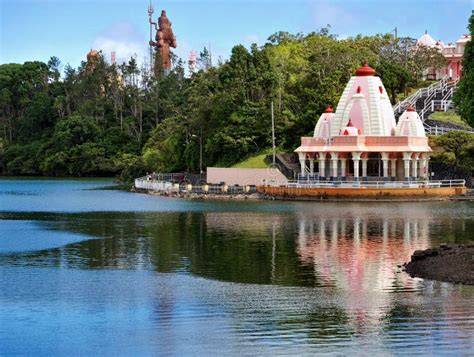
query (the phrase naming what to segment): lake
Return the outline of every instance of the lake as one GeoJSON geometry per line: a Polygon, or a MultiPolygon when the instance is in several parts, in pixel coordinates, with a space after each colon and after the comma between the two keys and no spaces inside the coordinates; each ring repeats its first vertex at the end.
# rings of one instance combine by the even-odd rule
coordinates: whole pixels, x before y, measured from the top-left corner
{"type": "Polygon", "coordinates": [[[348,354],[474,354],[474,287],[410,278],[398,266],[409,260],[413,251],[445,243],[464,243],[474,238],[474,204],[466,202],[384,203],[349,203],[258,201],[197,201],[160,197],[114,190],[111,180],[0,179],[0,354],[69,355],[177,355],[308,354],[323,353],[348,354]]]}

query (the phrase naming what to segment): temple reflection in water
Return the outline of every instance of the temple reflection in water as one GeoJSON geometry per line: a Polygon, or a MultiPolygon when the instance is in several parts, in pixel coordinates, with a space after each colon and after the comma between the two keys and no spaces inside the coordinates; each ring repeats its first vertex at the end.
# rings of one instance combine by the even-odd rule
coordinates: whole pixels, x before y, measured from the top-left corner
{"type": "MultiPolygon", "coordinates": [[[[417,249],[423,249],[430,246],[430,226],[433,222],[422,213],[409,215],[412,218],[393,218],[383,212],[358,212],[347,209],[341,217],[332,213],[319,210],[313,214],[305,213],[261,215],[257,213],[247,214],[243,216],[232,213],[205,213],[206,237],[225,234],[227,240],[244,239],[249,246],[241,249],[253,258],[252,266],[259,267],[261,272],[270,270],[267,282],[291,285],[291,280],[305,281],[304,285],[321,286],[331,286],[348,289],[360,290],[377,288],[382,289],[390,289],[399,280],[400,270],[398,266],[409,260],[412,252],[417,249]],[[263,248],[269,257],[266,264],[259,254],[263,248]]],[[[235,252],[236,260],[229,264],[238,266],[242,252],[235,252]]],[[[408,285],[414,282],[410,279],[403,279],[408,285]]],[[[246,270],[244,266],[239,266],[240,271],[246,270]]]]}
{"type": "MultiPolygon", "coordinates": [[[[195,212],[131,214],[127,213],[101,213],[74,215],[53,215],[50,222],[37,221],[51,237],[51,232],[80,234],[83,241],[62,247],[21,254],[23,261],[33,260],[39,263],[89,268],[112,267],[124,269],[151,269],[161,272],[179,271],[219,280],[244,283],[301,286],[330,286],[355,290],[392,288],[394,284],[414,284],[397,266],[409,260],[412,251],[445,242],[456,242],[465,238],[474,227],[472,220],[461,219],[449,212],[434,215],[427,205],[362,205],[326,204],[322,205],[297,205],[296,211],[274,212],[195,212]]],[[[17,260],[17,255],[5,258],[17,260]]]]}
{"type": "Polygon", "coordinates": [[[298,221],[299,229],[296,249],[302,263],[314,266],[315,271],[326,284],[339,286],[344,285],[351,289],[366,287],[388,288],[391,283],[391,279],[398,265],[408,260],[413,250],[425,248],[429,246],[429,222],[424,218],[404,219],[387,218],[379,219],[373,219],[357,216],[349,219],[339,218],[309,217],[301,216],[298,221]]]}

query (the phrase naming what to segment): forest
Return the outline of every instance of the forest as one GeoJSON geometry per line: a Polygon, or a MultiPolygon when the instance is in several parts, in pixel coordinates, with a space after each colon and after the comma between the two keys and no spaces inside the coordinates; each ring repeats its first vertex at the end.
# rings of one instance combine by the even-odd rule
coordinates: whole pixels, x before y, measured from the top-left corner
{"type": "Polygon", "coordinates": [[[228,60],[216,62],[205,47],[198,56],[197,68],[189,68],[187,63],[173,55],[173,69],[167,74],[151,75],[149,68],[139,66],[135,58],[120,64],[108,64],[100,54],[83,61],[77,69],[64,64],[54,55],[47,63],[37,61],[0,65],[0,173],[4,175],[93,176],[118,176],[125,180],[150,172],[198,171],[201,144],[203,153],[203,166],[228,166],[271,147],[271,120],[270,105],[273,100],[275,111],[276,142],[280,150],[292,151],[298,144],[301,136],[311,133],[318,118],[327,105],[335,106],[347,82],[364,60],[377,70],[393,102],[411,89],[422,85],[422,73],[425,68],[441,66],[445,60],[436,50],[417,45],[412,38],[396,38],[390,34],[340,39],[327,28],[306,34],[274,33],[261,47],[254,44],[247,48],[240,44],[233,47],[228,60]]]}

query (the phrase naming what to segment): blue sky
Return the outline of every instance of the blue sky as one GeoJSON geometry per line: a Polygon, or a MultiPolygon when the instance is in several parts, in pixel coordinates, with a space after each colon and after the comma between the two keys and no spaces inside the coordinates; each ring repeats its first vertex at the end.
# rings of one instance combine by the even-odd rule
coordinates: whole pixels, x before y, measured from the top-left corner
{"type": "MultiPolygon", "coordinates": [[[[474,0],[400,0],[396,1],[370,0],[288,0],[284,1],[256,0],[169,0],[160,1],[152,0],[155,6],[155,19],[162,9],[166,9],[178,41],[176,52],[181,58],[187,58],[190,50],[200,51],[203,47],[210,45],[214,59],[220,56],[227,58],[232,47],[240,43],[248,46],[253,42],[263,44],[270,34],[280,30],[293,33],[314,31],[329,23],[333,32],[342,37],[353,36],[360,33],[369,35],[389,32],[397,26],[400,37],[406,35],[418,38],[427,29],[432,36],[445,42],[453,42],[466,31],[467,21],[473,8],[474,0]]],[[[116,51],[118,60],[122,60],[136,53],[139,58],[146,57],[149,28],[146,9],[150,0],[0,0],[0,63],[22,62],[30,60],[46,61],[53,55],[59,57],[62,63],[77,66],[91,48],[102,49],[105,55],[109,56],[112,49],[116,51]]]]}

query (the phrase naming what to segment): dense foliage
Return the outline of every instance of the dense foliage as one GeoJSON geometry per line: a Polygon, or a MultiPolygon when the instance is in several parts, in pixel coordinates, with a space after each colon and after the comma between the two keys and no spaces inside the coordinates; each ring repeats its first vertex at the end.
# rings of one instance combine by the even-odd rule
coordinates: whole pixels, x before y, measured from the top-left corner
{"type": "Polygon", "coordinates": [[[123,178],[131,178],[147,171],[199,170],[200,145],[203,152],[203,167],[211,165],[230,165],[247,156],[262,152],[271,145],[270,102],[274,101],[277,145],[286,150],[294,149],[301,136],[311,132],[318,117],[327,105],[335,106],[349,78],[365,59],[377,69],[393,99],[408,87],[416,85],[426,67],[442,65],[444,59],[437,51],[415,45],[414,39],[394,38],[390,35],[362,36],[340,40],[325,29],[316,33],[292,35],[284,32],[273,34],[264,46],[253,45],[248,49],[241,45],[233,47],[228,61],[213,66],[208,50],[201,52],[196,71],[185,75],[184,63],[175,58],[172,73],[154,78],[145,68],[139,68],[134,58],[121,65],[110,65],[100,57],[83,62],[77,70],[67,65],[61,76],[59,60],[53,56],[48,63],[34,62],[0,65],[0,169],[2,173],[16,175],[112,175],[121,173],[123,178]]]}
{"type": "Polygon", "coordinates": [[[474,173],[474,133],[458,131],[451,131],[444,135],[436,136],[430,138],[430,145],[433,149],[432,161],[439,162],[452,165],[454,167],[461,167],[474,173]]]}
{"type": "MultiPolygon", "coordinates": [[[[462,71],[463,71],[463,75],[460,81],[459,86],[454,96],[454,99],[459,109],[459,113],[464,120],[472,126],[474,126],[474,42],[471,40],[466,43],[462,62],[463,66],[462,71]]],[[[472,37],[470,38],[474,38],[474,10],[470,16],[468,28],[472,37]]]]}

